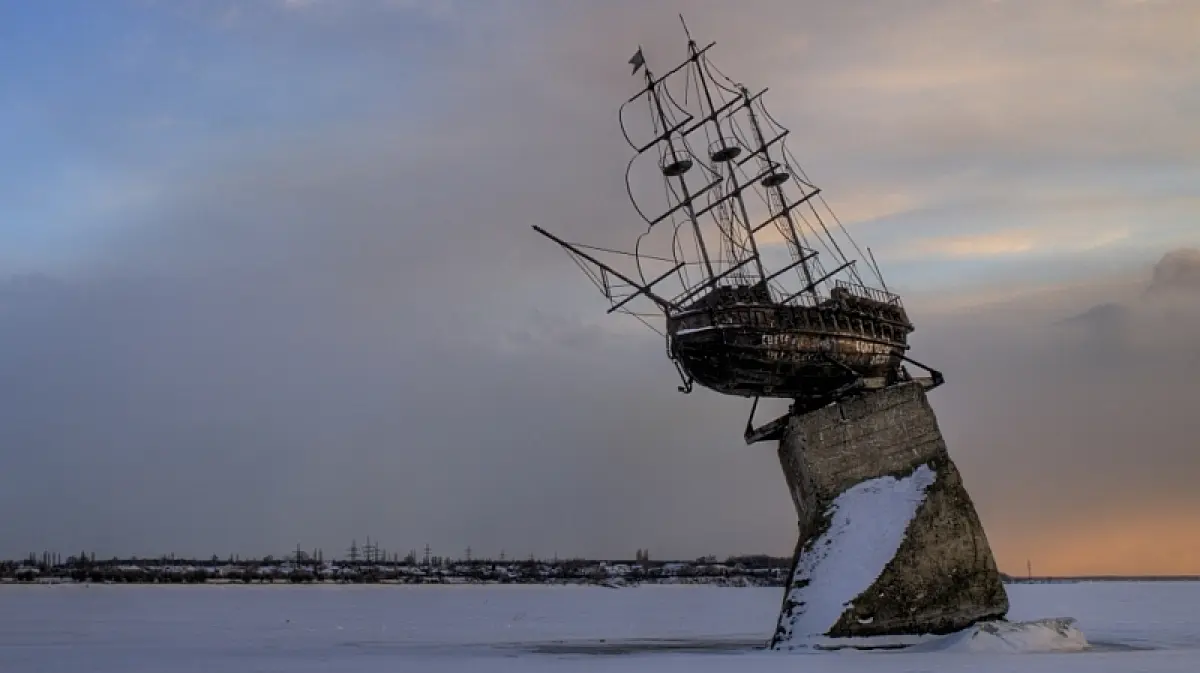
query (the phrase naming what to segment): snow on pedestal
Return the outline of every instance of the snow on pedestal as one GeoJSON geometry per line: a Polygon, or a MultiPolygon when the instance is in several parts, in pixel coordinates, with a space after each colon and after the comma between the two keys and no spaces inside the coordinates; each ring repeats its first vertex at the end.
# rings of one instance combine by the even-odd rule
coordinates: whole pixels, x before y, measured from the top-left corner
{"type": "Polygon", "coordinates": [[[881,477],[858,484],[840,495],[829,508],[829,527],[797,561],[785,603],[786,618],[781,618],[778,641],[794,644],[825,636],[839,620],[855,598],[871,586],[894,556],[904,538],[905,533],[937,475],[927,466],[923,465],[905,478],[881,477]]]}
{"type": "Polygon", "coordinates": [[[800,534],[791,574],[772,647],[777,650],[800,647],[889,646],[917,643],[937,635],[958,632],[978,622],[1001,619],[1008,610],[1008,599],[980,522],[947,450],[931,408],[919,383],[897,385],[791,418],[779,448],[780,460],[798,513],[800,534]]]}

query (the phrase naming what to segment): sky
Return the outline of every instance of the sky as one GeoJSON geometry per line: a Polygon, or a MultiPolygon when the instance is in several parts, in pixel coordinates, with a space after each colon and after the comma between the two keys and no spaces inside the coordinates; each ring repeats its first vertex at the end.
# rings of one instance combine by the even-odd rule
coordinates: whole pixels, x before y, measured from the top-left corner
{"type": "Polygon", "coordinates": [[[630,557],[642,547],[658,558],[792,551],[796,518],[772,448],[741,443],[749,402],[701,390],[684,397],[659,337],[616,315],[562,253],[530,230],[532,223],[586,243],[625,245],[639,222],[624,193],[625,146],[615,109],[639,87],[626,62],[639,45],[655,69],[685,55],[679,12],[722,70],[767,93],[771,113],[792,130],[791,149],[857,240],[868,245],[916,324],[913,355],[945,371],[949,383],[930,397],[1003,570],[1051,574],[1200,573],[1200,280],[1200,6],[1189,0],[906,0],[902,2],[546,0],[61,0],[0,6],[0,413],[0,557],[86,548],[100,555],[282,554],[298,544],[333,555],[368,536],[398,554],[429,545],[436,555],[630,557]]]}

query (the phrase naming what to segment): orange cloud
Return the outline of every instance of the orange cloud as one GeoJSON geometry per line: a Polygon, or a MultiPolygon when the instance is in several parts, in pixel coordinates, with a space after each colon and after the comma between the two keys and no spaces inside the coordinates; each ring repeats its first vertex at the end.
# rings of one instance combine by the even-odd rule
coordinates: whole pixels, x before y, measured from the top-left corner
{"type": "Polygon", "coordinates": [[[1128,238],[1131,233],[1127,227],[1119,226],[1097,227],[1086,227],[1082,225],[1062,225],[1055,227],[1023,227],[977,234],[920,239],[908,246],[897,251],[900,257],[931,257],[947,259],[970,259],[1034,253],[1085,251],[1107,246],[1128,238]]]}

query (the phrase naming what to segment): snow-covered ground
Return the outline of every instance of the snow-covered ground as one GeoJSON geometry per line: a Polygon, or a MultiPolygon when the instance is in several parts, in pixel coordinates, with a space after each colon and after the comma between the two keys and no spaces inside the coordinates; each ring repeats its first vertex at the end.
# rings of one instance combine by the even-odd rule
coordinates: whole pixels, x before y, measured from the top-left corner
{"type": "Polygon", "coordinates": [[[1038,673],[1200,671],[1200,583],[1129,583],[1009,585],[1013,620],[1073,616],[1092,647],[1081,653],[1003,653],[1003,647],[981,652],[955,646],[934,651],[789,653],[762,651],[774,627],[782,595],[780,589],[656,586],[622,589],[531,586],[0,586],[0,671],[7,673],[174,673],[462,671],[665,671],[754,673],[760,671],[960,671],[1038,673]]]}

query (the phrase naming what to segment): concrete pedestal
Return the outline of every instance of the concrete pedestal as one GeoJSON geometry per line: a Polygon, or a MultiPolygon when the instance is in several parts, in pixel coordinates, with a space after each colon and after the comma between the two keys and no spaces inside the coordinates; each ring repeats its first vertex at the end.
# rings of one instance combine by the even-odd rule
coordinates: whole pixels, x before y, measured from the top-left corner
{"type": "Polygon", "coordinates": [[[777,453],[799,517],[799,538],[772,648],[837,646],[839,640],[890,645],[912,642],[923,635],[952,633],[982,621],[1002,618],[1008,610],[1007,596],[981,524],[948,451],[922,385],[911,382],[872,392],[789,419],[777,453]]]}

